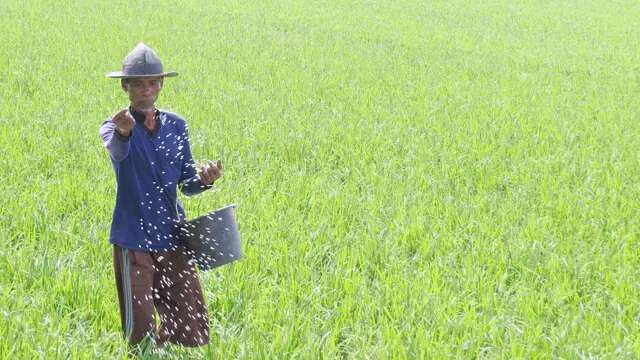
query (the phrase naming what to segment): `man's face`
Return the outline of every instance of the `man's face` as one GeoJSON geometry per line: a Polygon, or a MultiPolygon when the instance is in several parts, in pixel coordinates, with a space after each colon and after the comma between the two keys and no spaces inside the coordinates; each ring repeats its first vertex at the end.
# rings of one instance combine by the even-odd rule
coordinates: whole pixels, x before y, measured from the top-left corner
{"type": "Polygon", "coordinates": [[[133,78],[123,85],[123,90],[127,92],[130,100],[132,104],[140,106],[150,106],[154,104],[157,99],[163,84],[163,77],[151,77],[149,78],[133,78]]]}

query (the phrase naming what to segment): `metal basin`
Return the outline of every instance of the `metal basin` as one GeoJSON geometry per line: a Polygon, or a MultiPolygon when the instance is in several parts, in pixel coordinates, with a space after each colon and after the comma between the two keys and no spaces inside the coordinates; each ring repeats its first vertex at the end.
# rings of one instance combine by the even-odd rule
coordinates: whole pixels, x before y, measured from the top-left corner
{"type": "Polygon", "coordinates": [[[242,257],[242,252],[239,232],[235,218],[235,205],[232,204],[211,212],[195,219],[183,222],[178,227],[178,236],[181,242],[186,248],[187,253],[197,264],[200,270],[204,271],[230,263],[242,257]]]}

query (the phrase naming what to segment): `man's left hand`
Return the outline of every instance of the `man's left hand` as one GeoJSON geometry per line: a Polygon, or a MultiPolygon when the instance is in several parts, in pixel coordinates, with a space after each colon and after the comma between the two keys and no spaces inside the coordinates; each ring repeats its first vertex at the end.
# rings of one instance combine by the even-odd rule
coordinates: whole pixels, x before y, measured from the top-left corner
{"type": "Polygon", "coordinates": [[[199,176],[200,180],[203,184],[208,186],[213,184],[217,180],[221,177],[222,167],[221,161],[218,159],[214,165],[211,161],[207,161],[203,164],[199,165],[197,171],[197,175],[199,176]]]}

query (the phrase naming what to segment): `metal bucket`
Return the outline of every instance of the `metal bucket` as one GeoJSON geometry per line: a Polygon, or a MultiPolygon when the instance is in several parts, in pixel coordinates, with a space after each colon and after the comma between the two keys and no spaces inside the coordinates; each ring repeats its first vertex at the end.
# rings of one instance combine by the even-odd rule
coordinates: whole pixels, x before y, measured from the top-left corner
{"type": "Polygon", "coordinates": [[[242,252],[239,232],[235,218],[235,206],[233,204],[211,212],[203,216],[187,221],[181,223],[178,228],[178,236],[182,244],[186,247],[187,253],[197,263],[200,270],[203,271],[224,265],[239,259],[242,257],[242,252]]]}

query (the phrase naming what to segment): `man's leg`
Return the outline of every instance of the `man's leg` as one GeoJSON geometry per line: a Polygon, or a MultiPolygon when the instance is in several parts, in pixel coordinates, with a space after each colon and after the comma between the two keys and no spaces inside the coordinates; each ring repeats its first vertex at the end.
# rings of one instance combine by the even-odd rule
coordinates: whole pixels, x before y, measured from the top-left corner
{"type": "Polygon", "coordinates": [[[114,245],[113,252],[114,268],[120,308],[121,322],[125,337],[132,346],[139,343],[147,336],[155,337],[155,326],[153,298],[155,294],[153,290],[153,275],[154,271],[153,260],[150,253],[130,250],[114,245]]]}
{"type": "Polygon", "coordinates": [[[209,342],[209,320],[207,308],[194,263],[190,263],[183,248],[179,246],[177,250],[164,253],[159,256],[154,255],[158,271],[155,284],[160,296],[155,298],[155,305],[160,317],[160,329],[159,334],[160,342],[168,341],[188,346],[202,346],[209,342]]]}

